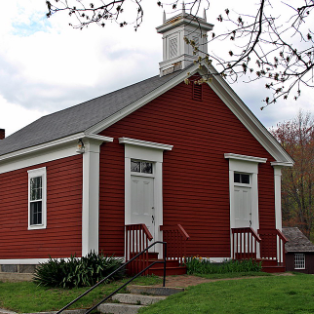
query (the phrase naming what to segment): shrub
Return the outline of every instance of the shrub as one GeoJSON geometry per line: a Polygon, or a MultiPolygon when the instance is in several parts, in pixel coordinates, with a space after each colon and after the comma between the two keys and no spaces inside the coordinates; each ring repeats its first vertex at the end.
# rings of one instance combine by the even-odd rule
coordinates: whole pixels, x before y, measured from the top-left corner
{"type": "MultiPolygon", "coordinates": [[[[34,274],[33,281],[36,284],[40,286],[59,287],[67,288],[91,286],[97,283],[122,265],[122,260],[117,258],[105,256],[102,254],[97,254],[94,252],[90,252],[86,257],[79,258],[72,256],[68,259],[61,259],[59,260],[50,258],[48,262],[39,264],[36,269],[34,274]]],[[[123,278],[124,272],[124,268],[109,279],[111,280],[123,278]]]]}
{"type": "Polygon", "coordinates": [[[226,261],[222,263],[212,263],[208,260],[206,260],[196,257],[190,257],[186,259],[187,274],[216,274],[240,272],[246,272],[253,271],[257,272],[261,271],[261,263],[256,262],[251,259],[245,260],[239,260],[241,261],[236,260],[226,261]]]}

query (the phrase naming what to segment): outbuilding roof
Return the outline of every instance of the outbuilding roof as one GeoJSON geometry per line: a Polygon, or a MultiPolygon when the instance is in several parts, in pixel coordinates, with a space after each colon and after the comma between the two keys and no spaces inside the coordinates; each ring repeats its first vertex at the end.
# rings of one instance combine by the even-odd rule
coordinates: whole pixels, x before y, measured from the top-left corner
{"type": "Polygon", "coordinates": [[[54,113],[44,116],[4,139],[0,141],[0,156],[9,153],[62,138],[85,131],[100,122],[155,90],[165,84],[176,76],[188,69],[183,69],[161,77],[157,75],[148,79],[113,92],[54,113]]]}
{"type": "Polygon", "coordinates": [[[284,235],[284,236],[290,241],[285,244],[285,249],[287,253],[300,252],[314,252],[314,244],[296,227],[284,227],[282,231],[284,235]]]}

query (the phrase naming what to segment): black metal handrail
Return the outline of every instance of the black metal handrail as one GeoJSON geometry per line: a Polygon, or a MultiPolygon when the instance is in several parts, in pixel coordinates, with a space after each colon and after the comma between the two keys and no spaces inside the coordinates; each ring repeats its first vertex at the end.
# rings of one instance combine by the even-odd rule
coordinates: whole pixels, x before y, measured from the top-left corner
{"type": "Polygon", "coordinates": [[[158,263],[163,263],[164,265],[163,283],[163,287],[165,287],[166,269],[167,246],[167,242],[157,241],[156,241],[145,249],[136,255],[131,259],[127,262],[122,265],[106,277],[104,278],[88,290],[75,299],[69,303],[56,313],[57,314],[61,313],[76,302],[100,285],[117,272],[126,266],[137,258],[142,254],[147,251],[152,247],[157,244],[163,244],[164,248],[164,256],[163,261],[155,261],[144,269],[134,276],[128,281],[102,300],[91,308],[86,311],[85,314],[87,314],[94,310],[97,307],[123,288],[128,284],[138,277],[144,272],[154,265],[158,263]]]}

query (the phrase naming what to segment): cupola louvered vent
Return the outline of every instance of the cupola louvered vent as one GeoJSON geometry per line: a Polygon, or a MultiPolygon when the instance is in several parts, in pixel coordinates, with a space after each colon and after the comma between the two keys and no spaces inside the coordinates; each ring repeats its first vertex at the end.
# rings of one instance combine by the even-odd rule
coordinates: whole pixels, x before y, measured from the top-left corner
{"type": "Polygon", "coordinates": [[[175,37],[173,38],[171,38],[169,42],[170,49],[169,50],[169,57],[172,58],[176,57],[177,55],[177,38],[175,37]]]}
{"type": "Polygon", "coordinates": [[[160,77],[188,67],[194,64],[194,61],[200,57],[205,57],[207,54],[207,33],[213,29],[213,25],[207,22],[206,14],[206,10],[204,10],[204,16],[200,17],[193,14],[189,14],[190,10],[186,12],[184,3],[183,3],[181,13],[179,10],[178,14],[167,19],[164,11],[163,24],[156,28],[158,32],[163,35],[163,60],[160,64],[160,77]],[[186,44],[186,40],[194,41],[195,45],[186,44]],[[197,46],[201,47],[200,51],[194,51],[193,47],[197,46]]]}
{"type": "Polygon", "coordinates": [[[193,97],[191,97],[195,100],[202,101],[202,96],[203,96],[202,94],[203,84],[194,84],[193,87],[193,97]]]}

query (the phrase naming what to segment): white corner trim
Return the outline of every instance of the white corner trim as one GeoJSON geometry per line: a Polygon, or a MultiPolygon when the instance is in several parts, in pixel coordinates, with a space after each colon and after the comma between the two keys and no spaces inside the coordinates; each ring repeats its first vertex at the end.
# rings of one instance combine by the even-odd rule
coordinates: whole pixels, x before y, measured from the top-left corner
{"type": "Polygon", "coordinates": [[[294,164],[290,162],[279,162],[275,161],[277,162],[271,162],[271,166],[277,167],[275,166],[286,167],[293,167],[294,164]]]}
{"type": "Polygon", "coordinates": [[[122,144],[127,144],[137,146],[145,147],[155,149],[171,151],[173,147],[173,145],[165,144],[154,142],[146,141],[135,139],[123,137],[121,138],[119,138],[119,143],[122,144]]]}
{"type": "Polygon", "coordinates": [[[263,158],[251,156],[237,154],[231,153],[225,153],[224,156],[227,159],[232,159],[244,161],[250,162],[261,163],[266,163],[267,159],[268,158],[263,158]]]}
{"type": "Polygon", "coordinates": [[[92,251],[98,253],[99,249],[99,187],[100,173],[99,175],[100,167],[100,146],[104,141],[102,136],[93,136],[90,138],[84,138],[85,152],[83,155],[83,173],[82,218],[82,256],[85,256],[92,251]]]}

